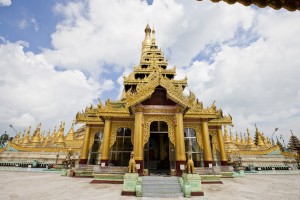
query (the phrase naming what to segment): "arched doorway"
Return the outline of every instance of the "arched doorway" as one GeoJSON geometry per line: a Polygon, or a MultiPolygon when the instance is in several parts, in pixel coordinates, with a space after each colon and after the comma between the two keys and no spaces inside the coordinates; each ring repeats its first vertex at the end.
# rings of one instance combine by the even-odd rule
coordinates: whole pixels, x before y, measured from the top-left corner
{"type": "Polygon", "coordinates": [[[94,138],[94,142],[91,148],[89,159],[89,164],[94,164],[92,165],[98,164],[97,161],[98,163],[99,157],[99,148],[101,145],[103,133],[101,132],[97,132],[99,133],[96,133],[94,138]]]}
{"type": "Polygon", "coordinates": [[[148,141],[145,145],[144,150],[144,167],[149,170],[150,175],[151,174],[169,174],[170,172],[170,153],[169,153],[171,145],[170,144],[168,136],[168,125],[166,122],[162,121],[153,121],[150,125],[150,136],[148,141]]]}

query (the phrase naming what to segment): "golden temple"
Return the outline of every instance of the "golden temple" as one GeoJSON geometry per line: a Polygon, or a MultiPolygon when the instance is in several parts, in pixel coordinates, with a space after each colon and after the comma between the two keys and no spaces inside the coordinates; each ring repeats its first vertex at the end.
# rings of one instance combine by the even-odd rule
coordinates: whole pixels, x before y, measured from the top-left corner
{"type": "MultiPolygon", "coordinates": [[[[227,126],[233,126],[231,115],[225,116],[221,109],[217,108],[214,102],[206,108],[201,101],[197,99],[194,93],[186,94],[187,81],[186,77],[180,80],[175,79],[176,67],[168,68],[168,62],[156,44],[154,27],[152,31],[148,24],[145,29],[145,37],[142,43],[141,56],[139,65],[133,67],[133,72],[127,76],[124,75],[124,89],[121,97],[118,101],[106,100],[104,104],[99,100],[97,107],[92,105],[76,115],[76,123],[85,124],[82,128],[76,131],[74,129],[74,121],[66,137],[64,133],[65,122],[61,123],[58,129],[54,128],[52,135],[49,130],[45,137],[41,130],[41,124],[38,125],[32,136],[30,136],[31,127],[23,133],[19,133],[13,140],[9,142],[8,146],[19,152],[57,152],[58,147],[61,152],[73,151],[78,154],[78,164],[98,164],[102,166],[127,166],[132,150],[134,153],[137,170],[140,175],[144,174],[145,170],[165,170],[174,175],[180,176],[187,161],[187,155],[191,154],[195,167],[210,167],[214,165],[225,166],[229,164],[235,156],[245,156],[243,164],[248,165],[253,163],[250,158],[247,162],[247,155],[266,155],[276,152],[284,157],[281,163],[295,159],[295,154],[281,152],[278,146],[274,146],[268,138],[256,127],[255,142],[251,137],[248,129],[246,135],[235,133],[235,136],[227,126]]],[[[267,163],[262,160],[258,165],[267,163]]]]}

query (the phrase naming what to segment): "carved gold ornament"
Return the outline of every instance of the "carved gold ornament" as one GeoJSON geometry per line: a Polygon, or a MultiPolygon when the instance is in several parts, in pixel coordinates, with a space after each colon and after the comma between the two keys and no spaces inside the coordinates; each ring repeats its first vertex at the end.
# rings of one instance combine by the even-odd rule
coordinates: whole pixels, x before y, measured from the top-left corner
{"type": "Polygon", "coordinates": [[[149,141],[150,133],[150,126],[153,121],[163,121],[167,123],[168,127],[168,136],[172,144],[175,146],[174,129],[174,116],[158,115],[145,115],[144,118],[144,145],[149,141]]]}

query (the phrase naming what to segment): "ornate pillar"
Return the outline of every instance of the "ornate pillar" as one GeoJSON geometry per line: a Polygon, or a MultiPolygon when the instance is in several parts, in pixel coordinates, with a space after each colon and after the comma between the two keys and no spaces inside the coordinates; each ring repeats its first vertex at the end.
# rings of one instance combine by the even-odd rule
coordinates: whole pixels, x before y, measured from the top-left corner
{"type": "Polygon", "coordinates": [[[109,119],[105,119],[104,131],[104,135],[102,143],[103,143],[103,146],[101,156],[101,164],[104,163],[105,163],[105,166],[109,165],[108,164],[110,152],[110,145],[111,129],[111,120],[109,119]]]}
{"type": "Polygon", "coordinates": [[[134,155],[136,164],[139,164],[140,168],[138,170],[139,175],[143,175],[143,154],[144,148],[143,150],[144,145],[143,136],[142,119],[143,115],[142,110],[141,111],[138,107],[135,113],[135,118],[134,141],[134,155]]]}
{"type": "Polygon", "coordinates": [[[201,124],[202,134],[203,147],[204,157],[204,167],[207,167],[210,166],[208,165],[213,163],[212,152],[210,142],[210,140],[208,128],[208,122],[204,122],[201,124]]]}
{"type": "Polygon", "coordinates": [[[176,166],[176,170],[177,176],[181,176],[182,174],[182,170],[180,170],[180,165],[186,165],[185,145],[184,140],[184,135],[183,118],[183,114],[181,113],[176,113],[176,121],[175,134],[176,132],[175,139],[175,148],[176,166]]]}
{"type": "Polygon", "coordinates": [[[220,155],[221,165],[224,166],[228,165],[227,160],[225,149],[224,141],[222,133],[222,128],[220,125],[220,127],[217,131],[218,142],[220,151],[220,155]]]}
{"type": "Polygon", "coordinates": [[[88,158],[89,149],[87,148],[89,148],[89,144],[91,132],[91,129],[89,125],[86,125],[86,127],[84,141],[82,149],[81,156],[79,162],[79,164],[87,164],[88,158]]]}

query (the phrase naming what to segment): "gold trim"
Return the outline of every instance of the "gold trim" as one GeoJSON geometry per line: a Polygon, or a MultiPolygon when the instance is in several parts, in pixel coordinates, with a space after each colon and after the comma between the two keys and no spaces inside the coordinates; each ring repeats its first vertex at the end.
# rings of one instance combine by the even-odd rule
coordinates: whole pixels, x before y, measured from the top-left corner
{"type": "Polygon", "coordinates": [[[149,141],[150,133],[150,126],[153,121],[163,121],[167,123],[168,127],[168,136],[172,144],[175,146],[174,128],[174,116],[160,115],[144,115],[144,145],[149,141]]]}
{"type": "Polygon", "coordinates": [[[196,140],[200,148],[203,149],[203,144],[201,134],[201,128],[200,124],[192,123],[184,123],[184,128],[190,128],[194,129],[194,130],[196,134],[196,140]]]}
{"type": "Polygon", "coordinates": [[[120,128],[129,128],[131,131],[131,141],[133,145],[134,143],[134,123],[132,122],[112,122],[111,135],[110,144],[110,148],[112,147],[116,140],[117,134],[117,130],[120,128]]]}
{"type": "MultiPolygon", "coordinates": [[[[59,151],[64,152],[68,152],[69,148],[70,147],[23,147],[13,143],[9,142],[8,141],[8,145],[19,151],[30,152],[55,152],[59,151]]],[[[76,152],[80,152],[81,150],[81,148],[72,148],[72,150],[76,152]]]]}

